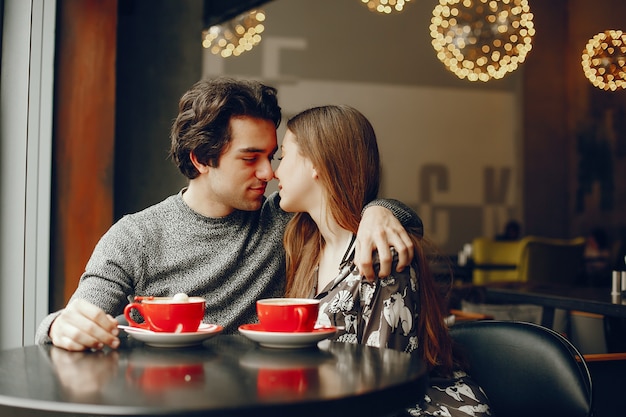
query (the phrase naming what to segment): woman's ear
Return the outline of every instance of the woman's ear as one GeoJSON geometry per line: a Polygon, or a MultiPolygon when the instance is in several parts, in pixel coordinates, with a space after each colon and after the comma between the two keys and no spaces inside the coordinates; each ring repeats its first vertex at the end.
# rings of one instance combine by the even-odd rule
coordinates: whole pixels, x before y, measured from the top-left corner
{"type": "Polygon", "coordinates": [[[201,174],[208,172],[210,166],[200,163],[196,156],[193,152],[190,152],[189,156],[191,161],[194,166],[198,171],[201,174]]]}
{"type": "Polygon", "coordinates": [[[316,169],[313,166],[312,171],[312,178],[314,179],[318,179],[319,177],[319,176],[316,169]]]}

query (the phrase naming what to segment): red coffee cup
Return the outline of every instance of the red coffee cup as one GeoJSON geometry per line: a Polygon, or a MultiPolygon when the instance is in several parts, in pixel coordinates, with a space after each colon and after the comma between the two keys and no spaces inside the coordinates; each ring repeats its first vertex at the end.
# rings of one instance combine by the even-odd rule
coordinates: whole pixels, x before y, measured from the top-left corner
{"type": "Polygon", "coordinates": [[[271,299],[263,299],[256,302],[257,313],[261,326],[264,331],[275,332],[308,332],[313,331],[316,323],[319,309],[319,300],[302,298],[273,298],[271,299]]]}
{"type": "Polygon", "coordinates": [[[198,297],[189,297],[187,300],[183,301],[169,297],[143,297],[140,302],[134,302],[126,306],[124,310],[124,315],[131,326],[159,332],[169,332],[173,333],[192,332],[196,332],[204,316],[206,302],[204,298],[198,297]],[[144,319],[143,323],[136,322],[131,316],[131,310],[136,309],[144,319]]]}

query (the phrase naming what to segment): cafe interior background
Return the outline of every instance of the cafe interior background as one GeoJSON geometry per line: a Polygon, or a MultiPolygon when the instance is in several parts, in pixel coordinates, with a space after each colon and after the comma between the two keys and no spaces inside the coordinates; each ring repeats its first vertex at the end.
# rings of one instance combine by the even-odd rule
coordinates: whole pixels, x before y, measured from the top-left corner
{"type": "Polygon", "coordinates": [[[430,25],[438,0],[408,0],[403,11],[388,14],[372,12],[359,0],[275,0],[271,1],[133,0],[0,0],[3,12],[2,43],[2,140],[0,188],[1,199],[0,348],[32,343],[34,330],[44,315],[63,306],[73,291],[97,239],[122,215],[143,209],[178,191],[187,182],[167,158],[170,126],[176,114],[178,99],[197,79],[222,75],[258,79],[277,87],[285,119],[309,106],[344,103],[356,107],[370,119],[377,133],[382,158],[383,180],[380,197],[399,199],[415,209],[424,221],[426,232],[445,254],[454,254],[476,236],[495,236],[509,219],[519,220],[524,234],[564,238],[585,235],[594,227],[605,227],[613,241],[626,242],[626,91],[601,89],[591,84],[582,71],[581,53],[591,37],[610,29],[626,31],[626,4],[621,0],[529,0],[533,24],[532,48],[518,68],[499,79],[469,81],[450,72],[433,49],[430,25]],[[202,30],[251,9],[265,12],[260,43],[239,56],[221,57],[202,47],[202,30]],[[23,317],[21,329],[14,321],[23,317]]]}

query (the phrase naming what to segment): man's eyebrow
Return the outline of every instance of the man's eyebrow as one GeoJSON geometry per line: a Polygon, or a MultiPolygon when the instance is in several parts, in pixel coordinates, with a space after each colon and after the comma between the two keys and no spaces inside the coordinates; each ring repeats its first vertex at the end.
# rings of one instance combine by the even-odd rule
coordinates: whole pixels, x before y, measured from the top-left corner
{"type": "Polygon", "coordinates": [[[242,148],[238,149],[238,153],[261,153],[265,152],[263,149],[251,147],[246,147],[248,148],[242,148]]]}
{"type": "MultiPolygon", "coordinates": [[[[252,147],[248,147],[246,148],[242,148],[238,149],[237,153],[264,153],[268,152],[265,149],[252,147]]],[[[278,147],[273,148],[269,153],[272,154],[278,151],[278,147]]]]}

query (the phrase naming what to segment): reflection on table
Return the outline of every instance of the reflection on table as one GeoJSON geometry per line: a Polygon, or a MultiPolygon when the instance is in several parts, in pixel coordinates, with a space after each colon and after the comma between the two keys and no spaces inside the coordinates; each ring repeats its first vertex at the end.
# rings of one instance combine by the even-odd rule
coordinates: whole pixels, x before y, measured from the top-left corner
{"type": "Polygon", "coordinates": [[[194,415],[214,416],[277,415],[319,416],[327,412],[330,406],[337,415],[389,414],[391,406],[401,408],[422,395],[426,388],[427,378],[425,367],[420,359],[392,350],[325,341],[312,348],[291,350],[262,348],[240,336],[219,335],[196,347],[173,349],[150,347],[131,339],[126,340],[120,349],[101,352],[70,352],[50,346],[30,346],[0,352],[0,414],[7,415],[18,412],[22,415],[111,415],[194,415]]]}

